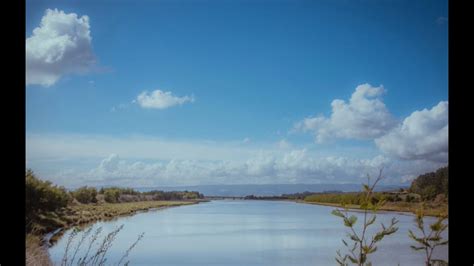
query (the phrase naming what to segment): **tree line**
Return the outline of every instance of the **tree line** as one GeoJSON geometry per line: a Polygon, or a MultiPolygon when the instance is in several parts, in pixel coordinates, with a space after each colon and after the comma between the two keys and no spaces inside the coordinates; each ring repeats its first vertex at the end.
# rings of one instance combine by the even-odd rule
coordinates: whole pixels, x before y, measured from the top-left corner
{"type": "MultiPolygon", "coordinates": [[[[414,179],[408,189],[401,188],[397,191],[372,192],[371,201],[374,204],[380,201],[391,202],[419,202],[428,201],[447,202],[448,194],[448,165],[435,171],[423,174],[414,179]]],[[[285,194],[278,196],[263,196],[247,195],[243,199],[254,200],[302,200],[310,202],[316,202],[333,203],[338,204],[343,202],[347,204],[356,205],[360,205],[364,200],[365,192],[349,192],[335,191],[313,192],[306,191],[301,193],[285,194]]]]}

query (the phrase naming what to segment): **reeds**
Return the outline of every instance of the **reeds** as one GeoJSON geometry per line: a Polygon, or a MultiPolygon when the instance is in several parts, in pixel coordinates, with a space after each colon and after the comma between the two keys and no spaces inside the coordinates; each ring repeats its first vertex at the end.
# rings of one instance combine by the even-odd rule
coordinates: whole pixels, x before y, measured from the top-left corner
{"type": "MultiPolygon", "coordinates": [[[[61,266],[69,266],[76,265],[80,266],[91,265],[101,265],[110,264],[107,260],[106,255],[120,231],[123,229],[124,225],[121,225],[106,235],[97,249],[92,248],[102,231],[102,227],[97,228],[91,236],[92,227],[82,233],[81,237],[72,251],[72,244],[77,235],[80,230],[76,228],[72,230],[68,238],[64,255],[61,261],[61,266]],[[84,242],[89,236],[89,243],[86,251],[83,256],[78,258],[78,259],[75,263],[75,259],[84,242]],[[69,259],[71,253],[72,257],[69,259]]],[[[122,265],[121,263],[128,257],[131,251],[143,237],[145,233],[141,233],[138,237],[136,241],[127,249],[116,265],[122,265]]],[[[128,265],[129,261],[127,261],[124,265],[128,265]]]]}
{"type": "MultiPolygon", "coordinates": [[[[140,234],[135,242],[128,248],[126,252],[119,261],[118,265],[120,265],[121,262],[126,258],[127,258],[130,252],[143,237],[144,235],[144,233],[143,233],[141,234],[140,234]]],[[[128,265],[129,263],[129,261],[128,261],[123,265],[128,265]]]]}

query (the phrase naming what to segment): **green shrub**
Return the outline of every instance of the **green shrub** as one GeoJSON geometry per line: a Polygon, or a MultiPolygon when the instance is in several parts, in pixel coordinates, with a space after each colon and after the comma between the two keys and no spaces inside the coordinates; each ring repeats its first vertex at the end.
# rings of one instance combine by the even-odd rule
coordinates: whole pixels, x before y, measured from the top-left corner
{"type": "Polygon", "coordinates": [[[114,203],[118,202],[120,195],[120,191],[116,189],[105,189],[104,192],[104,200],[109,203],[114,203]]]}
{"type": "Polygon", "coordinates": [[[26,177],[25,188],[26,203],[25,214],[27,221],[27,225],[33,219],[40,213],[46,211],[54,211],[63,207],[66,207],[68,203],[71,199],[69,195],[64,187],[59,187],[55,185],[48,181],[43,181],[37,178],[34,174],[32,170],[28,169],[25,176],[26,177]]]}
{"type": "Polygon", "coordinates": [[[82,203],[86,204],[89,203],[96,203],[97,201],[97,197],[96,199],[97,194],[97,190],[95,189],[97,188],[84,186],[84,187],[79,188],[77,189],[72,193],[75,199],[82,203]]]}

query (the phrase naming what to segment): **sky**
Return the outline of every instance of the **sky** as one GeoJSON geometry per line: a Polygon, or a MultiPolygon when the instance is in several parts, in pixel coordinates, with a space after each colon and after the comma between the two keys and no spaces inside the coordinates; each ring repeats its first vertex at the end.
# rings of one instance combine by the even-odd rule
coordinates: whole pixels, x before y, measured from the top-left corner
{"type": "Polygon", "coordinates": [[[288,1],[201,0],[157,1],[56,1],[28,0],[26,4],[25,46],[26,50],[26,165],[41,177],[67,187],[86,185],[157,186],[212,184],[360,183],[383,168],[384,184],[407,184],[418,175],[448,165],[448,1],[370,1],[288,1]]]}

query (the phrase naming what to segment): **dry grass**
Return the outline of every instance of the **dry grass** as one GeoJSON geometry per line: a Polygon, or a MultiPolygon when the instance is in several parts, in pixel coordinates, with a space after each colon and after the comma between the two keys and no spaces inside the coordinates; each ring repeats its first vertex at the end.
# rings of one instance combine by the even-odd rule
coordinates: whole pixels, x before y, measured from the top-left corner
{"type": "MultiPolygon", "coordinates": [[[[418,209],[422,208],[423,202],[387,202],[379,209],[383,211],[407,212],[415,214],[418,209]]],[[[425,203],[424,210],[426,216],[432,216],[436,217],[441,216],[448,216],[448,203],[425,203]]],[[[342,207],[342,205],[335,203],[313,202],[298,200],[297,202],[303,203],[320,205],[338,207],[342,207]]],[[[350,204],[345,206],[350,209],[357,210],[361,209],[359,205],[350,204]]]]}
{"type": "Polygon", "coordinates": [[[100,220],[106,220],[121,216],[134,214],[143,211],[147,211],[150,209],[161,208],[184,205],[194,204],[194,201],[143,201],[141,202],[115,203],[93,204],[82,204],[68,207],[63,213],[62,218],[68,225],[78,225],[93,222],[100,220]]]}
{"type": "Polygon", "coordinates": [[[51,266],[53,265],[51,261],[48,253],[47,248],[41,245],[40,237],[34,235],[28,234],[26,237],[26,261],[25,265],[30,266],[51,266]]]}

